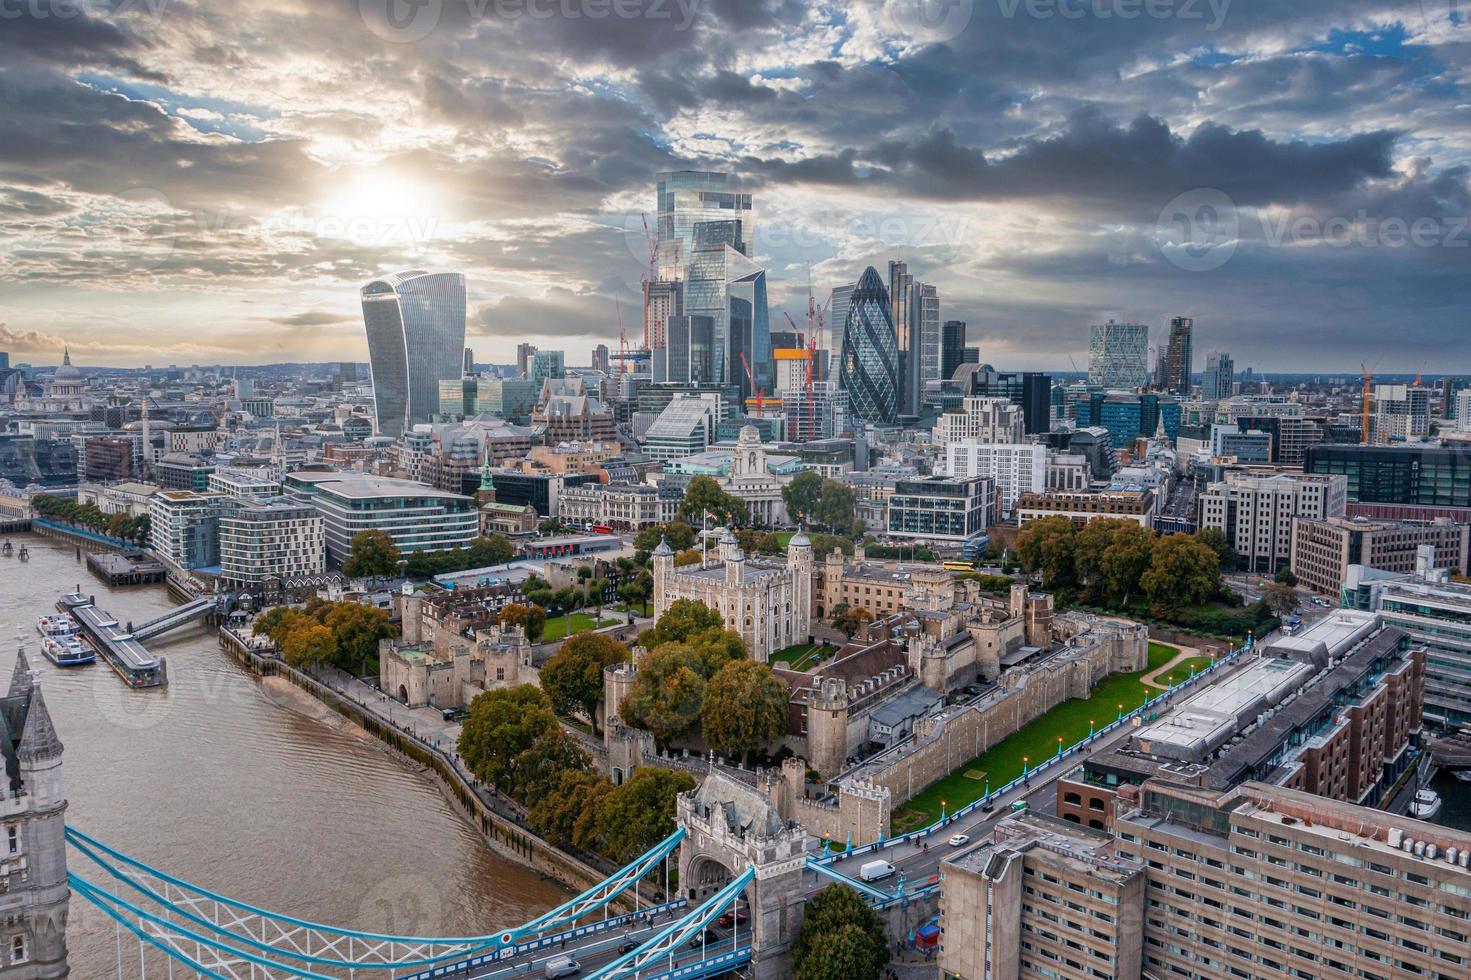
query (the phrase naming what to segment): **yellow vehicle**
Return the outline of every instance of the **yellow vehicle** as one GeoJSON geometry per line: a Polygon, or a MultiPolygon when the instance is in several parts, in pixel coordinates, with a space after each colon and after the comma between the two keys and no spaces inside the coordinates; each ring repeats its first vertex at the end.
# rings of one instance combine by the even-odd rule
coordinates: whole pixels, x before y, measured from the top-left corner
{"type": "Polygon", "coordinates": [[[944,561],[941,566],[946,570],[953,571],[974,571],[973,565],[960,561],[944,561]]]}

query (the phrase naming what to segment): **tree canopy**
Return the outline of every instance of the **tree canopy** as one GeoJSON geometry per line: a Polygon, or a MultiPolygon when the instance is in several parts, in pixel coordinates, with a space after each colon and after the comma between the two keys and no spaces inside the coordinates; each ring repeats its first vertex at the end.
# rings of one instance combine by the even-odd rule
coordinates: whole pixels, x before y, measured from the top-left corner
{"type": "Polygon", "coordinates": [[[597,706],[603,698],[604,670],[609,666],[629,660],[629,650],[625,645],[609,635],[593,632],[583,632],[568,638],[553,657],[541,668],[540,681],[555,711],[567,715],[580,712],[596,725],[597,706]]]}
{"type": "Polygon", "coordinates": [[[697,525],[703,525],[707,512],[717,524],[735,527],[747,525],[749,518],[747,506],[743,500],[726,492],[711,476],[696,476],[690,481],[679,507],[680,517],[697,525]]]}
{"type": "Polygon", "coordinates": [[[399,550],[388,533],[377,528],[358,532],[351,540],[349,557],[343,562],[342,572],[349,577],[387,577],[397,573],[400,556],[399,550]]]}
{"type": "Polygon", "coordinates": [[[857,892],[835,882],[820,891],[806,904],[802,924],[791,950],[792,977],[812,980],[875,980],[890,959],[888,937],[882,920],[857,892]]]}
{"type": "Polygon", "coordinates": [[[764,749],[783,735],[787,728],[790,690],[785,681],[775,675],[768,666],[751,660],[739,659],[727,662],[712,676],[705,690],[701,716],[704,737],[709,745],[729,756],[745,756],[764,749]]]}

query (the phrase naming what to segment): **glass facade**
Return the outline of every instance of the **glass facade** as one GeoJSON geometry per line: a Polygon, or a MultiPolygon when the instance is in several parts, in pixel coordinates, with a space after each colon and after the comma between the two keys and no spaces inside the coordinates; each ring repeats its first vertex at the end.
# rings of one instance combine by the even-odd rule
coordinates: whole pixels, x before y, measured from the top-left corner
{"type": "Polygon", "coordinates": [[[456,273],[432,273],[416,270],[375,280],[362,288],[361,295],[374,391],[375,427],[380,434],[397,437],[413,424],[429,422],[440,406],[439,381],[461,377],[465,335],[466,291],[464,275],[456,273]]]}
{"type": "Polygon", "coordinates": [[[888,294],[876,269],[869,266],[852,292],[843,329],[842,357],[840,363],[840,387],[848,393],[851,411],[855,417],[873,423],[889,425],[896,423],[899,412],[899,356],[888,294]]]}
{"type": "Polygon", "coordinates": [[[1105,324],[1091,326],[1090,349],[1089,384],[1112,388],[1133,390],[1145,387],[1148,382],[1148,326],[1143,324],[1123,324],[1109,321],[1105,324]]]}
{"type": "Polygon", "coordinates": [[[657,194],[656,243],[658,279],[669,281],[685,280],[685,268],[693,259],[695,226],[703,222],[739,221],[743,229],[738,250],[749,253],[747,244],[754,235],[754,215],[751,195],[733,190],[730,175],[725,173],[696,171],[670,171],[656,174],[657,194]]]}
{"type": "Polygon", "coordinates": [[[1343,474],[1347,475],[1349,500],[1362,503],[1412,505],[1422,507],[1471,508],[1471,455],[1464,450],[1434,446],[1375,446],[1331,444],[1311,446],[1306,449],[1304,467],[1308,473],[1343,474]]]}

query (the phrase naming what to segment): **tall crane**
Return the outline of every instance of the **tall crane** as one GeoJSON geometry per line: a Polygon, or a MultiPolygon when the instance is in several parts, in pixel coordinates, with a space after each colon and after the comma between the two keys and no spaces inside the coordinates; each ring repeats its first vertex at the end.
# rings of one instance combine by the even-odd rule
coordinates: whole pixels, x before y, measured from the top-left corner
{"type": "Polygon", "coordinates": [[[1377,359],[1373,368],[1367,368],[1361,361],[1361,369],[1363,381],[1361,411],[1361,444],[1369,444],[1371,440],[1370,433],[1370,409],[1372,393],[1372,384],[1374,373],[1379,363],[1377,359]]]}
{"type": "Polygon", "coordinates": [[[655,345],[653,341],[660,338],[651,337],[650,306],[650,287],[656,276],[656,267],[658,246],[656,238],[650,230],[645,213],[640,213],[648,250],[647,266],[642,277],[644,329],[644,347],[651,350],[655,345]]]}
{"type": "MultiPolygon", "coordinates": [[[[764,388],[758,388],[744,351],[739,351],[739,359],[747,378],[751,390],[756,392],[755,402],[758,414],[763,413],[766,405],[771,403],[765,397],[764,388]]],[[[747,403],[750,403],[751,399],[747,399],[747,403]]]]}

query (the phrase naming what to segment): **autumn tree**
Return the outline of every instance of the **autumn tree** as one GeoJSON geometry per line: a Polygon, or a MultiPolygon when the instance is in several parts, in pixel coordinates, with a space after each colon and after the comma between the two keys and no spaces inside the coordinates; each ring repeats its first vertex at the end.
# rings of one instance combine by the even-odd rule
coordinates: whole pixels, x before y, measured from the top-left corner
{"type": "Polygon", "coordinates": [[[695,530],[685,521],[675,521],[667,524],[654,525],[644,528],[635,538],[635,561],[640,564],[646,564],[650,555],[658,546],[661,540],[667,541],[670,547],[676,551],[691,548],[696,540],[695,530]]]}
{"type": "Polygon", "coordinates": [[[629,650],[625,645],[609,635],[586,631],[567,639],[555,654],[541,669],[540,682],[555,710],[563,714],[582,713],[596,725],[597,707],[603,696],[604,672],[607,667],[629,660],[629,650]]]}
{"type": "Polygon", "coordinates": [[[654,626],[640,635],[639,644],[650,649],[665,643],[683,643],[692,636],[712,628],[723,629],[724,621],[720,614],[698,600],[676,599],[659,617],[654,626]]]}
{"type": "Polygon", "coordinates": [[[498,619],[500,623],[511,626],[520,626],[525,632],[529,642],[534,643],[540,639],[544,631],[547,618],[546,609],[537,604],[528,605],[517,603],[507,605],[500,610],[498,619]]]}
{"type": "Polygon", "coordinates": [[[1160,539],[1154,544],[1148,568],[1140,579],[1143,592],[1154,606],[1163,611],[1177,610],[1182,606],[1204,602],[1217,590],[1220,581],[1219,560],[1214,550],[1187,534],[1174,534],[1160,539]]]}
{"type": "Polygon", "coordinates": [[[784,680],[774,675],[768,665],[740,658],[728,662],[715,673],[706,687],[701,715],[703,733],[707,743],[728,756],[749,757],[750,753],[762,750],[781,737],[787,728],[790,689],[784,680]]]}
{"type": "Polygon", "coordinates": [[[855,537],[863,531],[863,522],[856,517],[856,493],[851,487],[833,480],[823,480],[817,505],[812,517],[817,523],[826,527],[834,534],[855,537]]]}
{"type": "Polygon", "coordinates": [[[666,643],[653,649],[641,662],[633,683],[618,712],[628,724],[650,731],[660,744],[666,744],[673,738],[689,731],[699,718],[707,681],[699,655],[687,645],[680,643],[666,643]]]}
{"type": "Polygon", "coordinates": [[[514,795],[519,785],[517,767],[530,761],[522,755],[533,747],[543,735],[560,727],[545,693],[534,685],[525,684],[517,687],[484,692],[475,697],[462,727],[458,743],[459,752],[472,772],[481,780],[514,795]]]}
{"type": "Polygon", "coordinates": [[[397,573],[401,553],[385,530],[371,529],[357,533],[351,540],[349,556],[342,565],[342,572],[349,577],[387,577],[397,573]]]}
{"type": "Polygon", "coordinates": [[[1201,543],[1211,548],[1218,556],[1220,571],[1229,573],[1237,568],[1238,554],[1230,544],[1224,531],[1219,528],[1210,527],[1201,529],[1193,535],[1201,543]]]}
{"type": "Polygon", "coordinates": [[[1102,595],[1107,603],[1120,608],[1125,607],[1133,594],[1138,591],[1144,574],[1150,564],[1156,539],[1154,532],[1132,521],[1123,521],[1113,532],[1101,556],[1100,566],[1102,595]]]}
{"type": "Polygon", "coordinates": [[[640,766],[622,785],[614,787],[599,798],[596,822],[601,852],[614,861],[624,865],[649,849],[675,831],[676,796],[695,788],[695,780],[689,773],[655,766],[640,766]]]}
{"type": "Polygon", "coordinates": [[[336,663],[355,675],[362,675],[371,664],[375,664],[380,640],[395,637],[399,631],[390,621],[388,611],[372,606],[350,602],[336,603],[327,613],[323,623],[333,632],[337,648],[336,663]]]}
{"type": "Polygon", "coordinates": [[[469,563],[466,567],[480,567],[503,564],[512,560],[516,554],[516,549],[504,535],[497,533],[489,536],[476,538],[469,546],[469,563]]]}
{"type": "Polygon", "coordinates": [[[861,607],[847,607],[836,609],[832,617],[832,623],[835,628],[841,630],[850,639],[868,624],[874,621],[874,614],[865,608],[861,607]]]}
{"type": "Polygon", "coordinates": [[[306,669],[330,660],[337,654],[337,643],[330,628],[302,615],[299,625],[288,630],[280,647],[281,653],[291,666],[300,669],[306,669]]]}
{"type": "Polygon", "coordinates": [[[1018,534],[1017,550],[1021,568],[1030,575],[1040,575],[1042,586],[1050,591],[1076,584],[1074,557],[1076,545],[1077,527],[1067,516],[1055,515],[1028,522],[1018,534]]]}
{"type": "Polygon", "coordinates": [[[707,513],[718,525],[741,526],[748,522],[748,514],[745,502],[725,491],[713,478],[706,476],[695,476],[688,485],[684,497],[679,506],[679,516],[695,524],[703,525],[707,513]]]}

